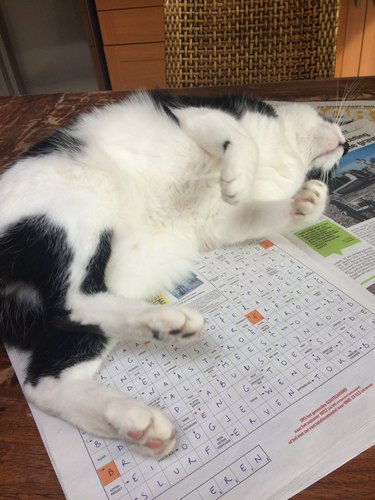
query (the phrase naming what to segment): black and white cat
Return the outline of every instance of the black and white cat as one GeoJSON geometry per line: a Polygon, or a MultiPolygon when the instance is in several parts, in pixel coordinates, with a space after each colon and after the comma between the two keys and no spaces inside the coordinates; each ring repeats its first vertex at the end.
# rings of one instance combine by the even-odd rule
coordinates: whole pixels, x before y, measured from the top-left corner
{"type": "Polygon", "coordinates": [[[327,188],[323,182],[305,179],[312,168],[328,172],[348,148],[338,125],[325,121],[309,105],[295,104],[281,105],[276,108],[262,102],[240,96],[217,98],[172,97],[161,93],[136,93],[126,100],[83,115],[74,123],[31,149],[0,177],[0,331],[5,342],[30,351],[25,392],[29,400],[44,411],[62,418],[93,434],[126,440],[143,453],[158,456],[168,454],[175,445],[174,427],[160,410],[141,404],[101,385],[95,378],[103,360],[110,350],[129,339],[192,343],[205,330],[205,321],[199,312],[177,306],[155,306],[145,301],[161,290],[170,289],[187,274],[202,253],[217,247],[267,235],[271,230],[283,231],[318,219],[326,206],[327,188]]]}

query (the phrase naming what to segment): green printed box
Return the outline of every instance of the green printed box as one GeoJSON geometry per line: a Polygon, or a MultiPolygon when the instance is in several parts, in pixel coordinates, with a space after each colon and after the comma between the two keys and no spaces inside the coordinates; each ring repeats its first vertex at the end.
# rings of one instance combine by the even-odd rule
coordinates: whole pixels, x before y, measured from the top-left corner
{"type": "Polygon", "coordinates": [[[325,220],[318,223],[298,231],[294,233],[296,236],[322,256],[327,257],[334,253],[342,256],[342,250],[360,242],[360,240],[336,224],[329,220],[325,220]]]}

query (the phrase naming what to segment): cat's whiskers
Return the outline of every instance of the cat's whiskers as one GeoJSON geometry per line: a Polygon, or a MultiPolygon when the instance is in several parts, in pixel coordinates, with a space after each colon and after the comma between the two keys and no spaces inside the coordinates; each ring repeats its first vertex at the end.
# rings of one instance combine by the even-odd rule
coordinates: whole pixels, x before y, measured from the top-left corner
{"type": "Polygon", "coordinates": [[[337,79],[336,90],[336,111],[334,115],[333,122],[334,123],[338,124],[340,126],[343,120],[343,116],[341,114],[342,108],[346,100],[347,88],[347,81],[345,84],[344,93],[342,99],[339,100],[339,84],[337,79]]]}
{"type": "MultiPolygon", "coordinates": [[[[362,82],[358,79],[353,79],[348,88],[348,82],[346,82],[343,95],[335,118],[334,123],[337,123],[340,127],[345,121],[345,116],[342,112],[343,107],[345,104],[347,102],[354,99],[358,94],[362,86],[362,82]]],[[[337,95],[337,104],[338,102],[338,93],[337,95]]],[[[337,91],[338,89],[338,82],[337,84],[337,91]]]]}
{"type": "Polygon", "coordinates": [[[325,183],[327,183],[327,171],[325,170],[321,170],[320,180],[325,183]]]}

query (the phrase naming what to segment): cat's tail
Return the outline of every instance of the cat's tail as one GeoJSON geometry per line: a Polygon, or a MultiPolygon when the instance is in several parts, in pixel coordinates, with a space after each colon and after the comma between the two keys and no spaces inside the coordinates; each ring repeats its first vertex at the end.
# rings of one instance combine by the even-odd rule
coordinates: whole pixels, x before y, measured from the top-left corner
{"type": "Polygon", "coordinates": [[[45,312],[42,301],[37,291],[28,286],[15,283],[7,285],[0,283],[0,338],[8,344],[17,346],[26,349],[31,347],[33,339],[43,328],[46,320],[45,312]]]}

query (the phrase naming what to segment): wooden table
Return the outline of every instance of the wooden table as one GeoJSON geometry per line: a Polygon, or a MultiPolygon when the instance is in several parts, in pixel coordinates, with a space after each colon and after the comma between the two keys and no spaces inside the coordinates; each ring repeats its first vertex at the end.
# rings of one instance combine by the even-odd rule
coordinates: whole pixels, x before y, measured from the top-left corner
{"type": "MultiPolygon", "coordinates": [[[[11,366],[3,346],[0,346],[0,498],[31,499],[46,498],[61,499],[65,498],[37,430],[19,384],[11,366]]],[[[94,105],[101,105],[122,98],[126,93],[95,92],[91,93],[11,97],[0,98],[0,170],[6,167],[21,153],[34,143],[46,136],[59,126],[68,122],[80,112],[94,105]]],[[[357,79],[323,80],[293,82],[274,84],[251,85],[232,89],[263,98],[278,100],[338,100],[342,99],[375,100],[375,76],[357,79]]],[[[353,500],[361,498],[375,499],[375,448],[374,446],[293,498],[297,500],[316,499],[342,499],[353,500]]],[[[224,88],[194,89],[193,93],[208,94],[219,94],[229,90],[224,88]]]]}

